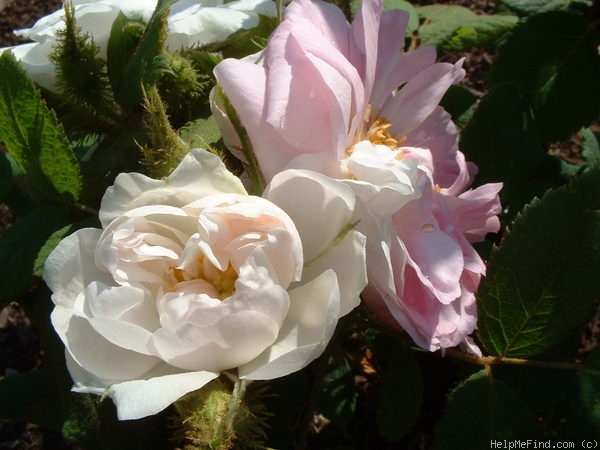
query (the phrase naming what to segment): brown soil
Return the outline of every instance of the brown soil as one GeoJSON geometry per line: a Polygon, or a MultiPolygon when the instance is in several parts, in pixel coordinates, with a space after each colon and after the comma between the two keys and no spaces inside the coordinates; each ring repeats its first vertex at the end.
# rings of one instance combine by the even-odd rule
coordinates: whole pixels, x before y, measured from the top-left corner
{"type": "Polygon", "coordinates": [[[37,20],[50,12],[58,10],[62,7],[62,0],[31,0],[27,1],[19,0],[10,0],[4,10],[0,10],[0,47],[16,45],[24,41],[13,34],[13,30],[18,29],[31,27],[37,20]]]}

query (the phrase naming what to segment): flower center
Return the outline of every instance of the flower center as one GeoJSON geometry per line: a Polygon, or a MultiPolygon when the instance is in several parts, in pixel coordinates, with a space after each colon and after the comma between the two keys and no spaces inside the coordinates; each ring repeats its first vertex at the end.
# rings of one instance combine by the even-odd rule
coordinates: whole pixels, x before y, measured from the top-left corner
{"type": "Polygon", "coordinates": [[[366,138],[375,145],[384,145],[392,149],[398,148],[402,142],[406,140],[406,136],[398,139],[391,134],[389,130],[392,126],[391,122],[384,118],[380,117],[373,122],[366,133],[366,138]]]}
{"type": "Polygon", "coordinates": [[[238,278],[238,274],[230,263],[225,270],[221,270],[214,266],[204,255],[200,255],[196,260],[194,264],[186,267],[170,267],[176,283],[169,286],[169,290],[177,290],[177,283],[196,281],[206,281],[213,287],[216,292],[216,298],[223,300],[233,295],[235,291],[235,283],[238,278]]]}

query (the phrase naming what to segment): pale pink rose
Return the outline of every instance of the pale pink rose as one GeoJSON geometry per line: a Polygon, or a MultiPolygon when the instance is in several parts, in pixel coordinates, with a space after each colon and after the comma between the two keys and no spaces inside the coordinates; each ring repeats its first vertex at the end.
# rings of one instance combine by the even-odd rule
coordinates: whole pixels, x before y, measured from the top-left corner
{"type": "Polygon", "coordinates": [[[355,192],[357,199],[354,216],[359,230],[367,236],[369,287],[363,296],[374,311],[389,323],[398,324],[408,332],[418,345],[433,350],[463,343],[475,328],[477,317],[474,295],[486,266],[469,243],[498,230],[499,199],[497,195],[500,185],[488,185],[466,192],[477,170],[458,149],[458,133],[448,113],[438,104],[449,86],[465,76],[460,64],[436,63],[435,48],[423,48],[413,52],[404,52],[404,32],[409,16],[401,10],[383,11],[381,0],[365,1],[353,22],[349,24],[338,7],[321,1],[295,0],[287,8],[284,22],[276,29],[264,51],[241,60],[226,59],[214,69],[220,89],[212,93],[212,109],[222,128],[226,145],[241,159],[240,140],[225,111],[224,94],[235,110],[250,139],[260,170],[267,180],[286,168],[308,168],[345,181],[355,192]]]}
{"type": "Polygon", "coordinates": [[[380,243],[388,249],[389,257],[380,264],[390,263],[394,277],[390,279],[384,271],[376,270],[369,271],[369,286],[363,296],[369,306],[381,320],[392,326],[399,326],[406,330],[418,345],[431,351],[466,343],[465,338],[475,330],[477,319],[475,296],[481,277],[485,272],[485,264],[470,243],[481,241],[487,233],[498,231],[500,206],[497,196],[501,183],[487,185],[465,192],[457,197],[446,195],[433,189],[424,192],[421,198],[411,201],[393,215],[392,222],[393,229],[387,241],[380,243]]]}
{"type": "Polygon", "coordinates": [[[364,236],[350,227],[354,206],[354,195],[349,187],[317,173],[299,170],[284,171],[274,178],[262,197],[248,196],[238,178],[229,173],[219,158],[201,149],[193,149],[166,180],[155,180],[138,173],[120,174],[103,198],[100,213],[102,229],[84,228],[62,240],[46,261],[44,278],[53,293],[52,323],[65,346],[67,366],[75,384],[72,390],[109,396],[115,401],[119,419],[134,419],[157,413],[182,396],[200,388],[224,371],[231,371],[244,380],[265,380],[286,375],[306,366],[323,352],[340,318],[359,304],[359,295],[366,284],[364,236]]]}
{"type": "MultiPolygon", "coordinates": [[[[409,15],[402,10],[382,11],[381,0],[366,1],[353,22],[349,24],[340,10],[334,5],[320,1],[296,0],[287,7],[284,22],[275,30],[264,52],[241,60],[226,59],[215,68],[216,78],[247,130],[262,172],[267,180],[284,168],[299,167],[315,169],[333,177],[348,176],[342,162],[351,155],[353,146],[360,141],[378,139],[378,134],[395,138],[397,147],[401,144],[411,146],[429,143],[435,137],[437,146],[454,145],[455,132],[444,112],[439,110],[438,103],[449,86],[465,76],[460,64],[436,63],[435,48],[425,48],[412,52],[404,52],[404,33],[409,15]]],[[[239,139],[230,126],[218,94],[213,93],[212,107],[216,118],[222,122],[225,142],[238,156],[239,139]]]]}

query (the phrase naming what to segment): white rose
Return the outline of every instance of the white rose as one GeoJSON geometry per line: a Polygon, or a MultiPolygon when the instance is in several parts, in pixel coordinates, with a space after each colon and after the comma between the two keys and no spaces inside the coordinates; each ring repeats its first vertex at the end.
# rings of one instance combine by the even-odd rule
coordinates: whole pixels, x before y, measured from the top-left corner
{"type": "MultiPolygon", "coordinates": [[[[179,0],[172,5],[167,19],[168,31],[165,44],[168,49],[174,51],[223,41],[237,30],[255,28],[258,24],[259,14],[275,16],[276,12],[275,3],[271,0],[239,0],[226,3],[221,0],[179,0]]],[[[38,20],[32,28],[16,30],[14,34],[34,42],[1,49],[0,54],[5,50],[10,49],[21,64],[36,83],[49,90],[56,90],[56,82],[55,67],[47,56],[54,50],[57,40],[57,32],[64,27],[65,12],[61,9],[38,20]]],[[[130,19],[148,22],[157,4],[157,0],[73,0],[76,22],[83,32],[89,34],[99,48],[101,57],[105,57],[112,25],[120,11],[130,19]]]]}
{"type": "Polygon", "coordinates": [[[239,180],[227,171],[219,158],[201,149],[192,150],[168,179],[160,182],[139,174],[120,174],[103,198],[100,215],[103,229],[82,229],[64,239],[46,261],[44,278],[53,292],[52,323],[66,347],[67,366],[75,383],[73,390],[110,396],[116,402],[119,419],[133,419],[155,414],[185,394],[201,387],[224,371],[234,369],[242,379],[273,379],[301,369],[321,354],[330,339],[339,318],[359,304],[359,295],[366,284],[364,236],[349,227],[355,200],[350,188],[314,172],[290,170],[275,177],[262,198],[247,195],[239,180]]]}

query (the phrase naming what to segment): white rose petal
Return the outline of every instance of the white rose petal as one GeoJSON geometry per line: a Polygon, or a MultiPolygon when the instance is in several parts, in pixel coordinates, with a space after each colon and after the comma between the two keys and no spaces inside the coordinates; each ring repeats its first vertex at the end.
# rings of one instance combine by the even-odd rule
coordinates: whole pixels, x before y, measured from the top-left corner
{"type": "Polygon", "coordinates": [[[263,196],[286,211],[295,223],[301,235],[313,236],[311,240],[303,243],[303,248],[305,261],[309,261],[316,257],[334,241],[339,231],[350,224],[353,214],[355,198],[351,190],[339,182],[320,174],[303,170],[293,169],[277,174],[268,185],[263,196]],[[327,226],[323,226],[326,217],[327,226]]]}
{"type": "MultiPolygon", "coordinates": [[[[230,35],[239,30],[252,28],[258,25],[259,14],[274,16],[276,12],[274,0],[250,0],[227,2],[220,0],[180,0],[171,5],[167,21],[166,48],[173,51],[206,45],[226,40],[230,35]]],[[[56,91],[56,80],[55,67],[48,57],[57,42],[57,33],[64,28],[64,12],[62,9],[37,20],[32,28],[14,31],[16,35],[36,42],[0,49],[0,53],[10,48],[33,80],[41,86],[52,91],[56,91]]],[[[95,45],[99,47],[99,56],[105,58],[112,25],[118,14],[122,13],[132,20],[138,20],[148,23],[157,5],[157,0],[76,0],[72,2],[77,26],[92,37],[95,45]]]]}
{"type": "Polygon", "coordinates": [[[82,229],[62,240],[48,258],[44,274],[55,304],[51,321],[66,348],[67,366],[75,384],[73,390],[111,396],[121,419],[131,419],[157,413],[188,392],[200,388],[224,371],[235,371],[248,379],[269,379],[300,370],[320,355],[329,341],[340,317],[358,304],[360,291],[366,286],[364,236],[352,228],[354,197],[349,186],[309,171],[285,171],[273,181],[264,198],[247,195],[238,179],[228,172],[220,160],[202,149],[192,150],[170,177],[160,182],[138,174],[120,174],[103,199],[100,213],[104,230],[82,229]],[[312,254],[312,260],[306,261],[304,253],[312,254]],[[294,198],[301,191],[302,202],[294,198]]]}
{"type": "Polygon", "coordinates": [[[239,179],[228,171],[217,156],[199,149],[192,149],[168,178],[163,181],[152,179],[144,175],[136,173],[123,173],[118,175],[113,186],[109,187],[103,197],[100,214],[100,219],[103,226],[107,226],[113,219],[139,206],[152,205],[160,205],[183,206],[207,195],[226,192],[231,193],[247,194],[239,179]]]}
{"type": "Polygon", "coordinates": [[[200,388],[209,382],[218,377],[219,373],[202,371],[165,375],[144,380],[134,380],[113,385],[108,392],[117,407],[119,420],[137,419],[158,413],[184,395],[200,388]]]}
{"type": "Polygon", "coordinates": [[[292,301],[292,306],[280,330],[277,341],[262,354],[252,361],[240,367],[238,371],[241,378],[250,379],[271,379],[292,373],[301,369],[321,354],[330,340],[340,315],[340,298],[337,286],[337,278],[334,272],[329,270],[311,282],[292,290],[290,294],[292,301]]]}

